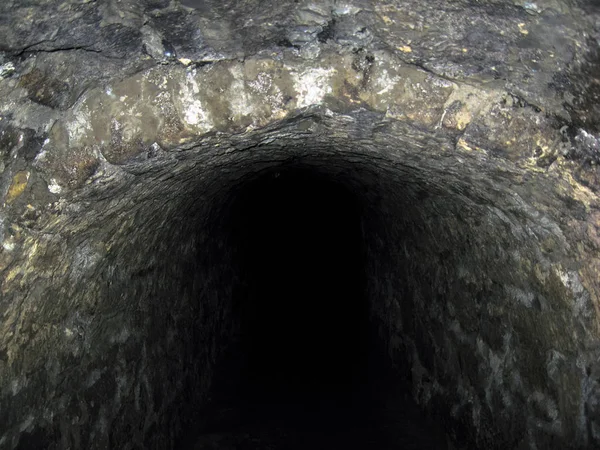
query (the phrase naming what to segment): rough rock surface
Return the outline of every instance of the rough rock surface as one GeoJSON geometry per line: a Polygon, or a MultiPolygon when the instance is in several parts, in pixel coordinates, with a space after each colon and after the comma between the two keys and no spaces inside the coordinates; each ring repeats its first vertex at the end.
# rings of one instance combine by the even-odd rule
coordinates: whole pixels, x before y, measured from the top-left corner
{"type": "Polygon", "coordinates": [[[600,446],[600,19],[598,2],[570,0],[391,1],[33,0],[5,0],[0,3],[0,351],[0,448],[173,448],[189,409],[204,401],[219,351],[232,339],[237,326],[233,303],[244,276],[237,271],[225,221],[230,200],[247,181],[291,165],[337,180],[361,200],[370,311],[391,358],[412,378],[414,397],[423,408],[442,418],[456,444],[466,448],[594,448],[600,446]]]}

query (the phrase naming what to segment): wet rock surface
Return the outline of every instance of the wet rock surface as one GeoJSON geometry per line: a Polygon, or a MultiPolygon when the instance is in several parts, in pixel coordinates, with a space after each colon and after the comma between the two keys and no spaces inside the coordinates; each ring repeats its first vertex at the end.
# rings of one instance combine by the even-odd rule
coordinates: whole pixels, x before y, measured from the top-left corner
{"type": "MultiPolygon", "coordinates": [[[[246,381],[257,389],[272,368],[274,384],[294,380],[287,394],[310,391],[312,375],[332,386],[367,364],[364,354],[383,353],[399,382],[385,387],[391,394],[408,383],[412,398],[458,448],[594,448],[600,446],[600,288],[598,168],[600,145],[599,77],[600,13],[596,2],[578,0],[378,2],[107,0],[6,0],[0,8],[0,448],[173,448],[199,424],[220,379],[246,381]],[[243,348],[236,359],[249,366],[223,375],[224,356],[231,348],[243,348]]],[[[348,395],[374,385],[364,378],[348,395]]],[[[379,435],[385,418],[371,428],[379,435]]]]}

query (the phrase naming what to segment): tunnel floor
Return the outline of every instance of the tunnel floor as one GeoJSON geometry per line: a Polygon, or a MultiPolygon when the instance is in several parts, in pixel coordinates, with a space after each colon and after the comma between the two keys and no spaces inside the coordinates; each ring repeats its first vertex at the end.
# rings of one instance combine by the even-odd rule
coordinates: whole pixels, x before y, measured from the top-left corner
{"type": "Polygon", "coordinates": [[[200,450],[216,449],[231,450],[274,450],[285,449],[294,450],[371,449],[375,450],[400,449],[452,449],[441,426],[425,416],[411,398],[408,384],[398,383],[398,376],[391,370],[381,369],[363,384],[355,387],[321,392],[306,396],[296,392],[277,392],[277,396],[264,391],[250,395],[232,396],[230,392],[213,392],[212,404],[204,414],[201,428],[189,434],[181,448],[200,450]]]}
{"type": "Polygon", "coordinates": [[[218,365],[208,406],[198,413],[196,428],[190,432],[181,448],[200,449],[350,449],[447,448],[445,436],[441,429],[427,420],[410,397],[408,384],[388,366],[374,326],[369,320],[370,310],[365,278],[364,219],[364,205],[349,187],[309,170],[288,169],[268,173],[244,185],[231,204],[223,229],[230,233],[230,243],[237,253],[237,268],[241,282],[237,289],[233,312],[239,326],[236,338],[218,365]]]}

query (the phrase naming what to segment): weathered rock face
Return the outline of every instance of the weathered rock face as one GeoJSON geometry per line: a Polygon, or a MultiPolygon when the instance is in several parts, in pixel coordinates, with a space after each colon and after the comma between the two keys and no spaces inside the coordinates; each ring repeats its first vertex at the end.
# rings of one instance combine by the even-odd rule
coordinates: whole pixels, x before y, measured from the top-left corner
{"type": "MultiPolygon", "coordinates": [[[[217,357],[240,333],[239,304],[253,301],[249,288],[261,267],[248,270],[240,261],[261,248],[254,235],[234,232],[247,224],[240,198],[257,205],[260,199],[243,197],[247,187],[269,178],[275,191],[290,180],[309,191],[315,178],[329,181],[351,199],[362,244],[358,245],[371,317],[393,362],[412,379],[414,397],[425,409],[441,417],[459,448],[592,448],[600,446],[600,222],[598,170],[600,151],[600,14],[597,3],[572,0],[509,1],[289,1],[111,0],[107,1],[5,0],[0,5],[0,184],[4,204],[0,212],[0,448],[173,448],[189,413],[204,402],[217,357]]],[[[283,250],[276,256],[297,271],[295,237],[279,233],[272,229],[283,250]]]]}

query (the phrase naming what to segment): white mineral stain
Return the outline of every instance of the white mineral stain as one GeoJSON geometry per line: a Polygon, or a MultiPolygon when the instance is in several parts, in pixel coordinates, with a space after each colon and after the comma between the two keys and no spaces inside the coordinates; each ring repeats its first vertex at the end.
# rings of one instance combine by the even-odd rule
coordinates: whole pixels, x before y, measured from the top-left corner
{"type": "Polygon", "coordinates": [[[48,185],[48,189],[51,193],[56,194],[60,194],[62,191],[62,187],[57,183],[56,179],[52,178],[50,181],[50,184],[48,185]]]}
{"type": "Polygon", "coordinates": [[[80,139],[86,135],[88,131],[91,131],[90,118],[89,114],[85,111],[79,110],[74,116],[72,120],[66,123],[66,127],[69,134],[70,141],[75,141],[80,139]]]}
{"type": "Polygon", "coordinates": [[[102,254],[98,252],[96,247],[90,242],[85,242],[77,247],[73,260],[70,277],[74,280],[80,279],[86,273],[93,273],[94,268],[102,258],[102,254]]]}
{"type": "Polygon", "coordinates": [[[339,16],[350,15],[354,15],[358,14],[361,10],[361,8],[356,7],[356,6],[344,3],[342,4],[338,4],[332,11],[334,15],[339,16]]]}
{"type": "Polygon", "coordinates": [[[251,89],[257,92],[257,93],[266,94],[272,86],[272,82],[271,77],[267,74],[261,71],[258,75],[256,80],[250,81],[247,83],[251,89]]]}
{"type": "Polygon", "coordinates": [[[9,239],[4,240],[2,244],[2,246],[4,249],[5,250],[10,252],[10,251],[14,250],[15,246],[15,243],[13,239],[11,238],[7,238],[9,239]]]}
{"type": "Polygon", "coordinates": [[[387,70],[383,69],[380,74],[376,78],[374,83],[373,90],[380,89],[376,93],[377,95],[381,95],[386,93],[395,87],[396,83],[398,82],[398,78],[390,76],[387,70]]]}
{"type": "Polygon", "coordinates": [[[192,89],[192,93],[197,95],[200,91],[198,84],[195,78],[197,72],[195,69],[186,73],[186,80],[188,84],[192,89]]]}
{"type": "Polygon", "coordinates": [[[284,98],[283,94],[280,89],[276,86],[274,86],[273,93],[266,97],[267,101],[271,107],[273,116],[274,117],[282,118],[286,115],[286,111],[284,107],[284,98]]]}
{"type": "Polygon", "coordinates": [[[243,77],[243,73],[240,66],[235,66],[230,69],[230,73],[234,76],[234,80],[230,87],[230,109],[233,115],[233,120],[240,117],[252,115],[253,109],[250,101],[249,101],[243,77]]]}
{"type": "Polygon", "coordinates": [[[523,6],[526,10],[530,10],[535,12],[540,14],[541,10],[537,4],[533,2],[525,2],[523,6]]]}
{"type": "Polygon", "coordinates": [[[584,292],[584,288],[577,273],[573,271],[569,271],[557,270],[558,274],[564,286],[576,294],[580,294],[584,292]]]}
{"type": "Polygon", "coordinates": [[[320,104],[326,95],[332,92],[332,88],[330,84],[331,77],[335,71],[334,69],[315,68],[307,70],[294,77],[294,86],[298,94],[297,99],[297,107],[302,108],[311,105],[320,104]]]}
{"type": "Polygon", "coordinates": [[[197,125],[207,121],[207,115],[202,106],[202,103],[198,100],[193,100],[188,103],[185,113],[185,119],[188,124],[193,125],[197,125]]]}
{"type": "Polygon", "coordinates": [[[183,109],[184,120],[187,124],[192,125],[204,132],[208,131],[212,129],[212,124],[210,121],[209,114],[205,109],[201,101],[197,96],[201,92],[195,77],[197,71],[194,70],[186,74],[186,83],[181,86],[181,102],[183,109]]]}
{"type": "Polygon", "coordinates": [[[13,63],[9,62],[2,65],[0,65],[0,79],[1,79],[11,74],[15,71],[15,67],[13,63]]]}
{"type": "Polygon", "coordinates": [[[166,90],[168,86],[169,77],[165,76],[162,78],[161,85],[160,83],[159,87],[161,90],[166,90]]]}

